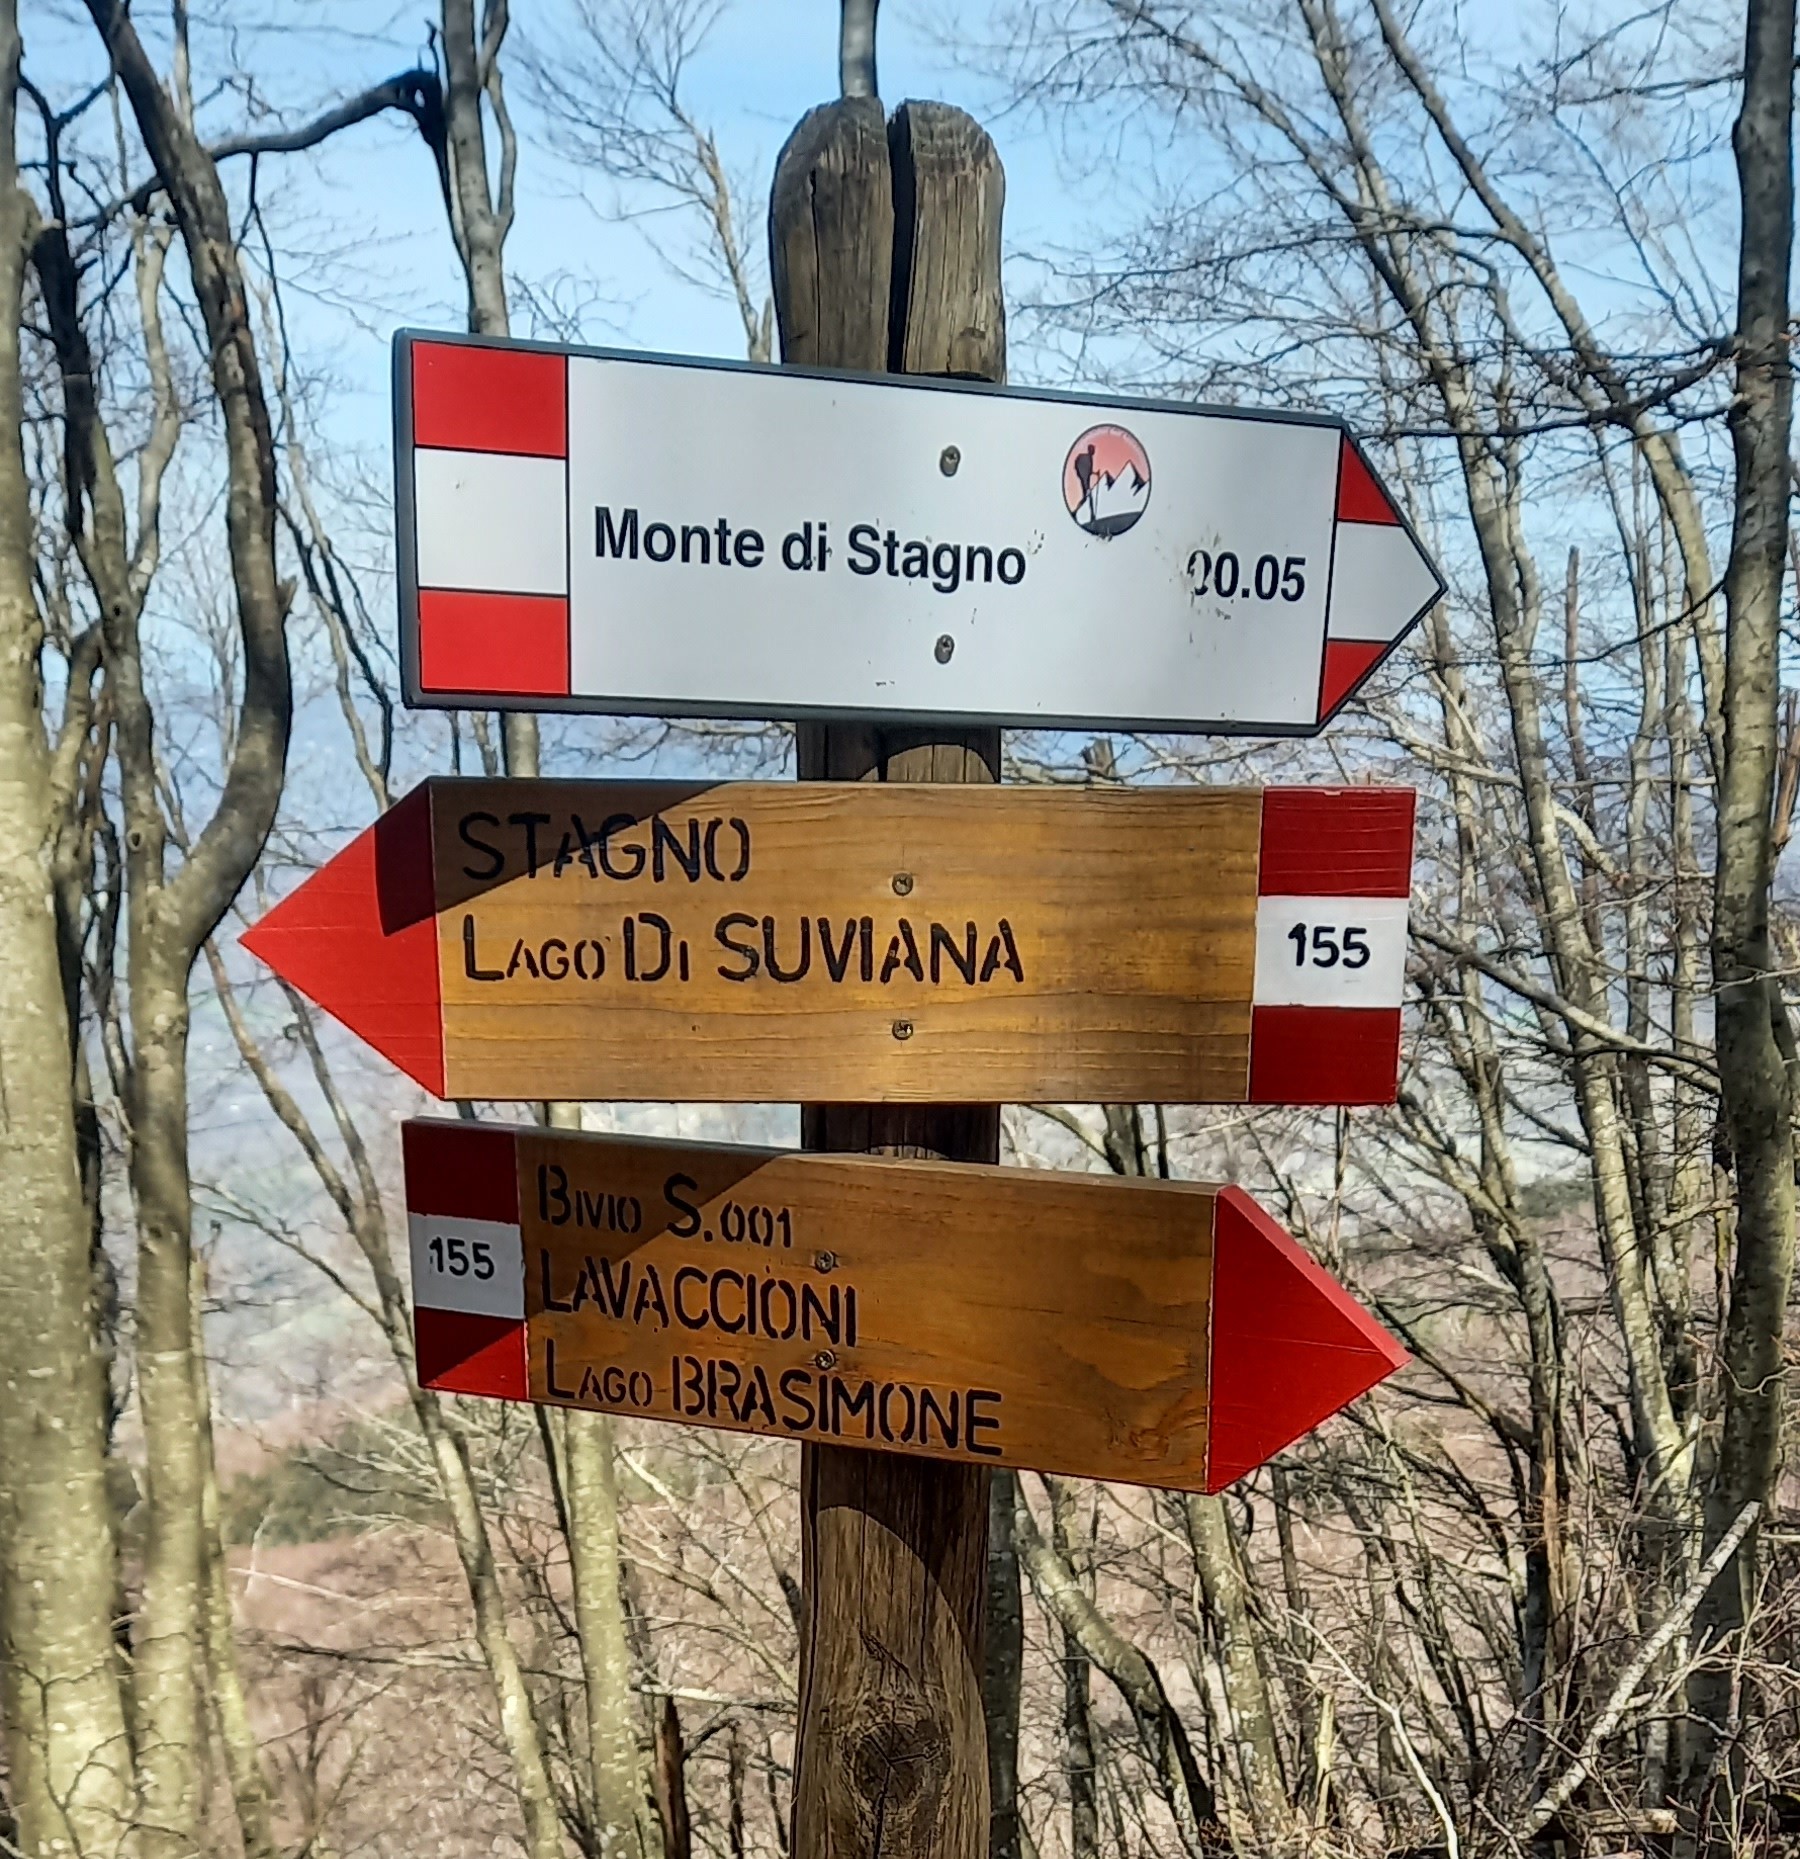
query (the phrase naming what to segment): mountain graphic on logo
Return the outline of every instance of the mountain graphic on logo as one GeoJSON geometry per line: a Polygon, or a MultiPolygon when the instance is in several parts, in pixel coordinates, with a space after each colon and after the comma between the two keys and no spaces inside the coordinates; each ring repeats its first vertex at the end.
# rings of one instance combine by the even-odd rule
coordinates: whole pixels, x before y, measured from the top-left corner
{"type": "Polygon", "coordinates": [[[1087,533],[1103,540],[1119,536],[1134,526],[1148,506],[1152,475],[1147,454],[1135,435],[1115,424],[1090,428],[1076,439],[1064,463],[1064,500],[1072,519],[1087,533]]]}

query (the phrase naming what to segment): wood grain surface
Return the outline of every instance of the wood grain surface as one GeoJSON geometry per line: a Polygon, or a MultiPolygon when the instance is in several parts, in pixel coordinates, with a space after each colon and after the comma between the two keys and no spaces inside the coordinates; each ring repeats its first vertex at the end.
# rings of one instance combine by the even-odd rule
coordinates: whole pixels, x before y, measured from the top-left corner
{"type": "Polygon", "coordinates": [[[531,1398],[813,1442],[855,1444],[977,1465],[1021,1467],[1194,1490],[1205,1488],[1214,1190],[1200,1185],[920,1161],[540,1133],[517,1139],[531,1398]]]}
{"type": "MultiPolygon", "coordinates": [[[[1004,1772],[994,1788],[988,1735],[1008,1649],[990,1660],[984,1632],[990,1473],[985,1469],[815,1443],[802,1448],[801,1511],[804,1605],[792,1804],[792,1859],[1014,1859],[1017,1849],[1013,1791],[1004,1772]]],[[[999,260],[1004,174],[992,141],[970,116],[939,103],[908,105],[886,125],[877,99],[851,98],[809,113],[779,155],[769,206],[771,266],[784,362],[847,368],[944,370],[1005,379],[1005,331],[999,260]]],[[[801,1089],[803,1138],[808,1149],[890,1148],[985,1163],[998,1161],[1000,1085],[945,1075],[938,1102],[850,1106],[816,1100],[849,1095],[817,1079],[801,1089]]],[[[796,768],[802,782],[995,784],[1000,776],[1000,731],[890,729],[871,718],[855,724],[800,726],[796,768]]],[[[1016,1740],[1017,1687],[1004,1711],[1016,1740]]]]}
{"type": "Polygon", "coordinates": [[[430,787],[448,1095],[683,1100],[1240,1101],[1247,1092],[1260,810],[1257,791],[1012,789],[861,783],[688,785],[440,781],[430,787]]]}

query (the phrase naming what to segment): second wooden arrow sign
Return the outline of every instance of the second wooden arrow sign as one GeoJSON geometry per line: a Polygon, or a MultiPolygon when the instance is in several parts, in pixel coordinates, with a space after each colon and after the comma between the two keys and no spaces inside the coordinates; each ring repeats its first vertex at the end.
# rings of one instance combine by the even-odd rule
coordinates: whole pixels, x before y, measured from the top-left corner
{"type": "Polygon", "coordinates": [[[441,1098],[774,1101],[1080,1101],[1347,1104],[1391,1101],[1395,1093],[1414,797],[1405,789],[942,788],[853,784],[642,784],[432,779],[247,932],[244,945],[441,1098]]]}
{"type": "Polygon", "coordinates": [[[419,1379],[437,1390],[584,1407],[699,1425],[1192,1490],[1219,1490],[1321,1422],[1405,1362],[1401,1347],[1241,1190],[1194,1184],[599,1136],[422,1120],[403,1129],[419,1379]]]}

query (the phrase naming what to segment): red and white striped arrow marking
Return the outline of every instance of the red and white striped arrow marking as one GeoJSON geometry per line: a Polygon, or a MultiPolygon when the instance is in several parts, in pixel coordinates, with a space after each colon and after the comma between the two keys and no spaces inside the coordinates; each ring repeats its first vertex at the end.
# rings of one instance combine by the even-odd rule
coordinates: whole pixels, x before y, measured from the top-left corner
{"type": "Polygon", "coordinates": [[[1264,793],[1257,910],[1249,1101],[1257,1103],[1385,1103],[1393,1100],[1399,1056],[1415,802],[1411,789],[1271,788],[1264,793]]]}

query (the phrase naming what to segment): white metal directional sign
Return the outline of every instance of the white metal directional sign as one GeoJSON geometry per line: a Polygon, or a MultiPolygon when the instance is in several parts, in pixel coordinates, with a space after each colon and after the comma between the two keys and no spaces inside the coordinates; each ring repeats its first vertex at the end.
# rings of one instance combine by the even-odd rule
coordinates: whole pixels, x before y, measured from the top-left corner
{"type": "Polygon", "coordinates": [[[779,718],[879,715],[990,723],[1309,734],[1317,731],[1443,592],[1439,574],[1344,428],[1332,419],[1006,390],[940,380],[861,376],[405,334],[396,339],[396,442],[403,653],[408,701],[416,704],[779,718]]]}

